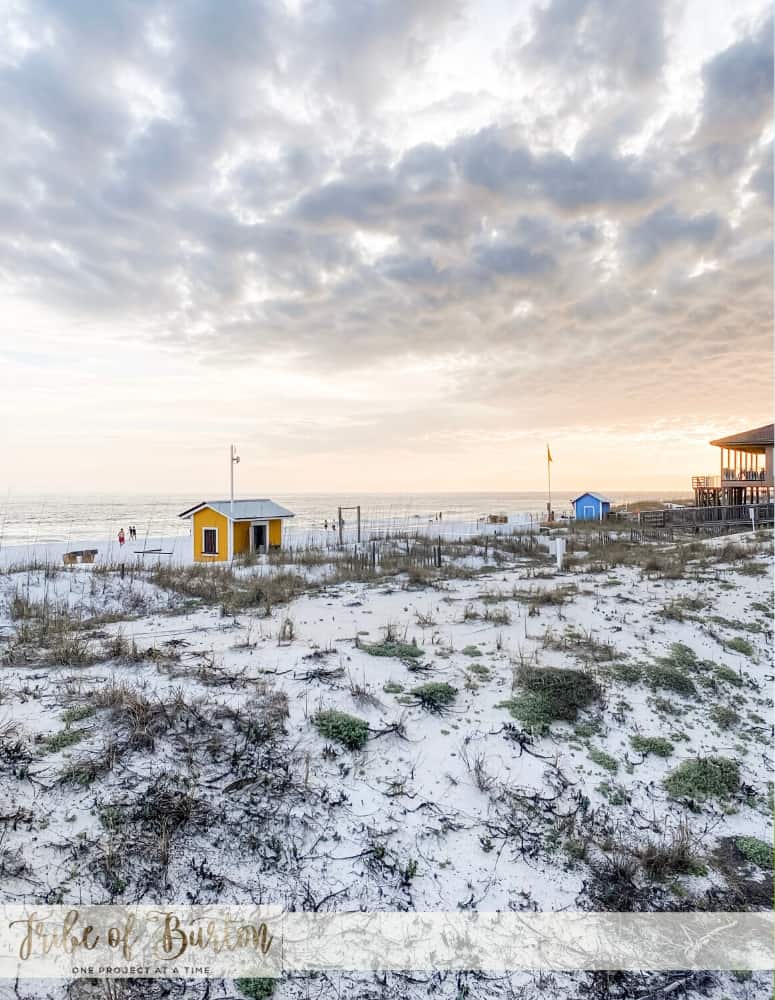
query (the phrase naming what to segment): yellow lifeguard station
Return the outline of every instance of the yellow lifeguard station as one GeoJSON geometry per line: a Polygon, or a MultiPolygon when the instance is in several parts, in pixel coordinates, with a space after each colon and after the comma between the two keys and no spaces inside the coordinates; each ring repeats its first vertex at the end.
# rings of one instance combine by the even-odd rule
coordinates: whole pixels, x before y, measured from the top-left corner
{"type": "Polygon", "coordinates": [[[265,552],[270,548],[276,548],[282,545],[282,526],[285,519],[293,517],[293,513],[269,499],[231,500],[204,501],[181,513],[179,517],[192,519],[193,560],[197,562],[214,562],[229,561],[236,555],[265,552]]]}

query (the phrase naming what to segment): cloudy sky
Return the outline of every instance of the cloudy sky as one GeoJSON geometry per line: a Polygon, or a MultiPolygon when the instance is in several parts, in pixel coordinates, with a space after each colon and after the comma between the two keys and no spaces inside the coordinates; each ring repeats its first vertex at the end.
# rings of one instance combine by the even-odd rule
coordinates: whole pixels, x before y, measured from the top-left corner
{"type": "Polygon", "coordinates": [[[0,489],[16,493],[38,489],[224,492],[229,441],[240,444],[242,493],[302,490],[542,489],[546,441],[551,442],[558,488],[684,488],[691,473],[716,470],[708,438],[772,420],[772,5],[753,0],[227,0],[0,0],[0,446],[0,489]]]}

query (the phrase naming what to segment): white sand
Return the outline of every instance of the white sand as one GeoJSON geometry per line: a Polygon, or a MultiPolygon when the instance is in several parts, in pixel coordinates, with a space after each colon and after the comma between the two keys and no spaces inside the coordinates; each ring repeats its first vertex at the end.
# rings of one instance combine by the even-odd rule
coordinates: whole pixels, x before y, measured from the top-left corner
{"type": "MultiPolygon", "coordinates": [[[[772,675],[769,577],[741,573],[748,562],[716,564],[675,581],[621,566],[607,573],[558,572],[518,558],[473,578],[410,590],[399,577],[374,585],[346,583],[274,608],[269,618],[247,613],[223,617],[218,606],[184,609],[181,598],[155,587],[142,573],[95,575],[91,567],[6,573],[0,577],[0,634],[11,640],[16,626],[8,611],[14,593],[80,608],[86,617],[129,611],[140,616],[102,627],[107,638],[120,632],[142,650],[179,640],[179,661],[149,654],[134,662],[108,660],[91,666],[4,666],[0,721],[13,719],[33,748],[32,783],[0,770],[1,813],[23,806],[31,818],[6,832],[2,848],[28,865],[17,878],[4,878],[3,896],[103,901],[110,899],[98,862],[110,837],[98,814],[106,802],[136,802],[149,780],[168,770],[184,776],[218,819],[173,837],[169,864],[161,877],[143,880],[145,848],[137,843],[122,870],[127,896],[144,901],[184,899],[194,883],[201,898],[243,902],[260,897],[299,909],[330,895],[332,909],[583,909],[590,869],[561,848],[572,833],[558,831],[556,845],[547,841],[549,828],[517,812],[525,836],[504,835],[512,792],[558,798],[556,811],[569,816],[583,799],[599,842],[588,858],[602,857],[605,838],[635,847],[689,824],[696,854],[708,859],[722,838],[749,835],[771,841],[772,823],[766,795],[771,768],[772,675]],[[253,789],[224,793],[233,776],[209,761],[205,740],[177,731],[155,738],[153,752],[136,749],[87,788],[56,783],[65,762],[90,750],[100,756],[111,731],[106,710],[78,724],[87,730],[80,745],[46,755],[35,739],[63,730],[63,706],[88,703],[88,693],[115,681],[139,687],[150,697],[169,700],[179,688],[188,700],[202,698],[203,710],[249,704],[268,682],[289,695],[286,751],[301,792],[290,796],[253,789]],[[614,647],[618,659],[637,664],[668,654],[674,642],[740,674],[740,686],[724,683],[690,697],[612,679],[604,663],[591,667],[605,687],[604,705],[577,721],[599,720],[596,735],[574,735],[574,724],[558,723],[524,752],[505,737],[504,724],[516,722],[500,704],[512,695],[514,668],[521,661],[550,666],[580,667],[572,652],[547,648],[547,637],[560,637],[571,628],[614,647]],[[694,811],[667,796],[662,779],[682,761],[712,753],[736,759],[749,794],[736,797],[733,809],[709,800],[694,811]],[[407,736],[372,737],[362,753],[337,747],[329,759],[311,718],[319,709],[334,707],[365,718],[374,732],[403,718],[407,736]],[[383,689],[392,683],[409,688],[429,680],[450,682],[459,692],[449,714],[437,717],[383,689]],[[387,623],[424,650],[430,673],[416,676],[397,658],[369,656],[359,645],[379,641],[387,623]],[[543,606],[535,616],[511,592],[527,588],[554,589],[577,584],[578,596],[561,607],[543,606]],[[628,739],[636,733],[669,737],[676,749],[668,759],[633,752],[628,739]],[[664,604],[687,597],[703,598],[704,611],[677,622],[659,614],[664,604]],[[736,708],[740,722],[725,731],[709,714],[715,704],[736,708]],[[619,762],[614,775],[589,759],[589,747],[604,750],[619,762]],[[470,614],[505,608],[511,621],[499,625],[470,614]],[[751,642],[752,656],[733,651],[726,644],[737,636],[751,642]],[[362,685],[377,701],[365,705],[353,697],[352,685],[362,685]],[[489,788],[478,787],[472,769],[478,756],[489,788]],[[278,642],[284,620],[293,620],[293,641],[278,642]],[[314,668],[342,671],[328,678],[304,679],[314,668]],[[672,717],[654,705],[660,695],[674,706],[672,717]],[[192,876],[192,866],[204,863],[211,876],[192,876]],[[417,872],[406,880],[400,874],[410,862],[417,872]],[[627,797],[617,805],[614,785],[627,797]],[[268,819],[262,804],[276,803],[268,819]]],[[[706,874],[673,876],[665,893],[674,900],[724,884],[723,875],[710,864],[706,874]]],[[[730,978],[719,995],[743,995],[730,978]]],[[[575,993],[557,979],[555,996],[575,993]]],[[[3,552],[6,567],[24,554],[3,552]]],[[[404,983],[405,996],[426,995],[404,983]]],[[[116,560],[109,546],[100,558],[116,560]]]]}

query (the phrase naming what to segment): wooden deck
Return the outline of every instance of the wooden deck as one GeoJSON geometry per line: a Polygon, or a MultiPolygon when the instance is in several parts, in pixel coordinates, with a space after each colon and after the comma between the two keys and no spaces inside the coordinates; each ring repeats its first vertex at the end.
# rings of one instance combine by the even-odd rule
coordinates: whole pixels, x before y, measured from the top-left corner
{"type": "Polygon", "coordinates": [[[668,528],[699,531],[711,530],[722,527],[751,526],[751,509],[754,513],[756,526],[773,524],[775,520],[775,502],[736,505],[688,507],[648,511],[640,511],[639,524],[645,528],[668,528]]]}

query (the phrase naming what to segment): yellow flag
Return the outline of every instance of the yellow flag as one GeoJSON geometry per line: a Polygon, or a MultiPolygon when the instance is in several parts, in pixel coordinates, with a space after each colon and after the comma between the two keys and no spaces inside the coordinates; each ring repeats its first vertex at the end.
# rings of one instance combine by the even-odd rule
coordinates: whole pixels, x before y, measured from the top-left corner
{"type": "Polygon", "coordinates": [[[550,464],[553,461],[552,458],[551,452],[548,443],[547,446],[547,460],[550,464]]]}

